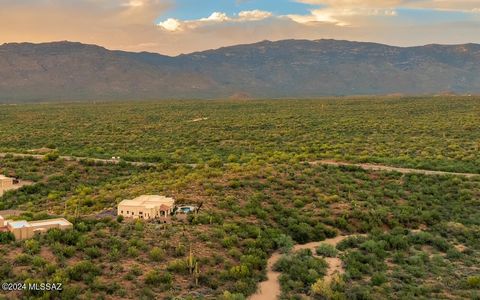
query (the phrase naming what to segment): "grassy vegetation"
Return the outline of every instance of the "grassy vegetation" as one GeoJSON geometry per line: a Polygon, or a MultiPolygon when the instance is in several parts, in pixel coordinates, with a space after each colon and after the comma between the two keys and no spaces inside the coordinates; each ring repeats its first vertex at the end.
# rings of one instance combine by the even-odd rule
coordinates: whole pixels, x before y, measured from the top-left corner
{"type": "Polygon", "coordinates": [[[61,154],[94,157],[105,157],[118,156],[130,160],[163,162],[196,163],[221,161],[246,162],[254,160],[312,160],[326,158],[343,160],[376,162],[395,165],[452,171],[464,171],[480,173],[480,129],[480,102],[478,98],[439,97],[435,98],[397,98],[253,101],[190,101],[122,103],[24,105],[20,106],[2,106],[0,113],[0,151],[25,151],[46,146],[59,149],[61,154]]]}
{"type": "Polygon", "coordinates": [[[0,115],[9,120],[0,124],[0,145],[6,150],[23,151],[44,146],[56,146],[62,154],[105,156],[119,155],[137,160],[162,161],[157,167],[141,167],[124,164],[108,165],[87,161],[79,162],[8,157],[0,159],[0,173],[35,181],[34,185],[5,193],[0,199],[0,209],[18,209],[26,211],[20,218],[33,219],[63,215],[75,224],[73,231],[54,231],[29,241],[13,241],[7,236],[0,235],[0,282],[47,281],[65,283],[63,293],[29,292],[3,294],[5,298],[82,299],[242,299],[255,292],[257,283],[264,279],[267,259],[276,249],[287,253],[294,243],[318,241],[341,234],[360,233],[365,235],[344,240],[335,248],[322,246],[314,252],[325,257],[339,256],[344,263],[345,273],[329,283],[322,282],[326,269],[325,261],[309,252],[290,253],[276,265],[281,272],[282,298],[299,299],[303,294],[318,299],[333,298],[344,299],[478,298],[480,251],[480,178],[373,172],[351,167],[312,165],[301,161],[322,158],[364,160],[360,149],[383,149],[367,159],[403,165],[427,165],[433,168],[476,171],[479,153],[474,151],[479,132],[464,128],[478,118],[480,103],[476,99],[450,99],[362,100],[340,100],[337,108],[334,101],[193,102],[122,104],[13,106],[0,110],[0,115]],[[200,213],[167,225],[119,219],[104,213],[123,199],[150,193],[172,196],[180,203],[203,203],[200,213]],[[432,140],[432,152],[419,151],[432,140]],[[50,123],[53,116],[61,119],[58,128],[50,123]],[[23,123],[11,122],[22,116],[29,120],[23,123]],[[20,127],[24,130],[4,131],[8,127],[20,127]],[[210,118],[197,122],[188,122],[199,117],[210,118]],[[441,158],[431,155],[437,151],[443,153],[441,158]],[[409,154],[399,161],[399,152],[409,154]],[[196,167],[182,164],[196,162],[196,167]],[[448,147],[453,143],[461,146],[457,148],[448,147]]]}

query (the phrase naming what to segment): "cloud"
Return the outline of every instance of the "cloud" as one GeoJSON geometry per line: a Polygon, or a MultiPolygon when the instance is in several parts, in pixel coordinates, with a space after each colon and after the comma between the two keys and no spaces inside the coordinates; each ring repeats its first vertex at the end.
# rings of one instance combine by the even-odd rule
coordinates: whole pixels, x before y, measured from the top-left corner
{"type": "Polygon", "coordinates": [[[342,26],[353,25],[347,19],[358,16],[366,16],[370,17],[381,16],[381,17],[398,15],[395,8],[407,0],[372,0],[368,1],[358,0],[297,0],[296,2],[312,5],[309,14],[292,14],[276,15],[268,11],[256,10],[242,11],[235,15],[229,17],[226,13],[220,12],[213,12],[210,16],[197,19],[191,19],[183,20],[171,18],[158,22],[158,26],[163,29],[170,32],[183,32],[218,23],[231,22],[238,22],[259,21],[269,18],[286,19],[303,24],[311,24],[315,22],[333,23],[338,26],[342,26]]]}
{"type": "Polygon", "coordinates": [[[382,8],[386,9],[405,8],[437,9],[440,10],[456,10],[469,11],[474,10],[480,7],[480,2],[477,0],[297,0],[297,2],[313,5],[319,5],[331,7],[358,8],[382,8]]]}
{"type": "Polygon", "coordinates": [[[241,20],[246,21],[255,21],[262,20],[267,18],[272,17],[273,14],[270,12],[258,10],[252,10],[250,11],[243,11],[238,14],[238,18],[241,20]]]}
{"type": "Polygon", "coordinates": [[[168,31],[177,31],[181,30],[182,24],[182,23],[180,20],[172,18],[170,18],[166,20],[157,24],[160,27],[168,31]]]}
{"type": "Polygon", "coordinates": [[[407,7],[413,8],[430,9],[450,11],[473,12],[480,10],[480,1],[476,0],[457,0],[453,1],[449,0],[420,0],[418,1],[409,1],[404,5],[407,7]]]}
{"type": "Polygon", "coordinates": [[[200,17],[183,20],[177,16],[158,20],[163,16],[167,16],[174,9],[182,9],[175,5],[175,0],[0,0],[0,42],[45,42],[63,40],[69,40],[101,45],[111,49],[120,49],[130,51],[149,51],[172,55],[262,40],[333,38],[377,42],[403,46],[433,43],[455,43],[480,42],[478,31],[480,24],[479,12],[480,0],[384,0],[297,0],[311,5],[306,13],[283,13],[274,13],[274,8],[257,9],[253,0],[241,1],[239,5],[249,4],[245,9],[232,10],[222,9],[221,1],[201,0],[212,5],[212,10],[200,17]],[[428,17],[433,11],[436,15],[433,22],[428,17]],[[416,11],[416,15],[410,15],[404,9],[416,11]]]}
{"type": "Polygon", "coordinates": [[[347,19],[358,16],[368,17],[391,16],[397,16],[397,11],[393,9],[375,8],[329,8],[312,10],[310,15],[288,15],[289,18],[296,22],[304,24],[310,24],[314,22],[321,22],[332,23],[338,26],[347,26],[352,25],[347,19]]]}
{"type": "Polygon", "coordinates": [[[229,16],[225,13],[221,12],[213,12],[210,16],[203,18],[191,20],[181,20],[172,18],[156,23],[159,27],[167,31],[174,32],[179,32],[198,28],[202,26],[210,25],[218,23],[224,23],[228,22],[233,23],[257,21],[263,20],[271,17],[274,15],[270,12],[258,10],[252,10],[250,11],[242,11],[237,14],[233,16],[229,16]]]}

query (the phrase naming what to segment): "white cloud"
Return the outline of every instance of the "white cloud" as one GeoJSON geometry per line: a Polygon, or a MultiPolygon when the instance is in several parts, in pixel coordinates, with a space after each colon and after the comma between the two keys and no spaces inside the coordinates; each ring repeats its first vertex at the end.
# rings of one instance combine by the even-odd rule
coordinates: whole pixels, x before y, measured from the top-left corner
{"type": "Polygon", "coordinates": [[[248,21],[253,21],[262,20],[273,16],[274,15],[270,12],[258,10],[253,10],[249,11],[242,11],[238,14],[238,18],[241,20],[248,21]]]}
{"type": "Polygon", "coordinates": [[[122,4],[122,6],[131,7],[140,7],[144,5],[144,2],[140,0],[131,0],[127,2],[122,4]]]}
{"type": "Polygon", "coordinates": [[[249,43],[262,40],[299,39],[314,39],[327,38],[369,41],[405,46],[433,43],[457,43],[480,42],[478,31],[480,27],[480,17],[472,14],[480,12],[480,0],[302,0],[313,4],[310,11],[302,15],[279,16],[267,11],[251,10],[229,15],[221,12],[195,20],[181,20],[173,19],[163,20],[157,26],[153,26],[160,16],[175,8],[175,0],[0,0],[0,44],[6,42],[46,42],[60,40],[70,40],[101,45],[109,48],[133,51],[149,51],[173,55],[237,44],[249,43]],[[449,11],[458,11],[471,13],[472,17],[465,16],[465,22],[417,22],[400,14],[394,18],[396,10],[402,8],[449,11]]]}
{"type": "Polygon", "coordinates": [[[230,19],[225,13],[219,12],[213,12],[209,17],[200,19],[199,21],[204,22],[222,22],[230,20],[230,19]]]}
{"type": "Polygon", "coordinates": [[[298,2],[313,5],[325,6],[329,8],[337,8],[360,9],[364,8],[385,9],[412,8],[427,9],[442,10],[455,11],[474,12],[475,10],[480,8],[480,0],[295,0],[298,2]]]}
{"type": "Polygon", "coordinates": [[[157,25],[164,29],[168,31],[177,31],[181,29],[182,22],[181,21],[177,19],[170,18],[162,22],[159,22],[157,25]]]}
{"type": "Polygon", "coordinates": [[[305,24],[315,22],[319,22],[332,23],[339,26],[343,26],[352,25],[348,20],[348,18],[359,16],[367,17],[384,16],[396,16],[397,12],[393,9],[375,8],[351,8],[343,7],[337,8],[333,7],[333,8],[328,7],[323,9],[318,9],[312,10],[310,14],[306,15],[288,15],[289,18],[298,23],[305,24]]]}
{"type": "Polygon", "coordinates": [[[173,32],[179,32],[184,31],[188,29],[194,29],[202,26],[209,25],[217,23],[232,22],[233,23],[238,22],[257,21],[265,19],[273,16],[274,15],[270,12],[258,10],[254,10],[250,11],[243,11],[232,17],[228,16],[226,13],[220,12],[214,12],[208,17],[198,19],[190,20],[180,20],[171,18],[164,21],[159,22],[157,25],[161,28],[168,31],[173,32]]]}

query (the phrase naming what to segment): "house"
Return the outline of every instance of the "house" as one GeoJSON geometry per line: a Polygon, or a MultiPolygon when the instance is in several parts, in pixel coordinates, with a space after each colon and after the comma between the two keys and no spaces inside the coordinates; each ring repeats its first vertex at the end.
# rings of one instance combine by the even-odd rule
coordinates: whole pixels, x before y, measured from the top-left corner
{"type": "Polygon", "coordinates": [[[21,240],[28,239],[33,237],[37,234],[44,233],[50,229],[57,228],[61,230],[64,230],[73,228],[73,224],[63,218],[52,219],[35,221],[31,221],[19,220],[20,221],[6,220],[0,216],[0,228],[6,229],[14,235],[16,240],[21,240]]]}
{"type": "Polygon", "coordinates": [[[2,196],[6,191],[19,189],[23,186],[32,184],[31,182],[23,181],[19,181],[18,179],[14,178],[10,178],[0,174],[0,196],[2,196]]]}
{"type": "Polygon", "coordinates": [[[3,175],[0,175],[0,190],[5,190],[13,187],[14,183],[14,179],[12,178],[7,177],[3,175]]]}
{"type": "Polygon", "coordinates": [[[6,226],[4,218],[0,215],[0,233],[4,232],[8,232],[8,228],[6,226]]]}
{"type": "Polygon", "coordinates": [[[146,219],[146,220],[159,218],[164,219],[168,218],[173,211],[175,204],[175,199],[163,196],[153,195],[144,195],[136,198],[132,200],[125,200],[121,201],[118,205],[117,214],[123,216],[127,218],[140,219],[146,219]]]}

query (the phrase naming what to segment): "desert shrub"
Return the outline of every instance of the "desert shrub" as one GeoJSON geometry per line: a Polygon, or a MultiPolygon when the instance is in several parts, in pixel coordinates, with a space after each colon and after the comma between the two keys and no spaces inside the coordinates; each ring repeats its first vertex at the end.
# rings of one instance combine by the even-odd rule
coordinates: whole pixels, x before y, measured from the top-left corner
{"type": "Polygon", "coordinates": [[[341,300],[346,299],[345,295],[342,293],[345,283],[341,277],[337,274],[330,279],[325,279],[321,278],[316,281],[311,287],[311,292],[313,295],[314,299],[319,299],[332,300],[330,299],[341,300]]]}
{"type": "Polygon", "coordinates": [[[246,298],[243,294],[239,293],[232,293],[228,291],[226,291],[218,298],[221,300],[246,300],[246,298]]]}
{"type": "Polygon", "coordinates": [[[63,245],[57,242],[52,245],[53,252],[58,256],[61,257],[69,258],[74,256],[76,252],[76,248],[73,246],[63,245]]]}
{"type": "Polygon", "coordinates": [[[322,259],[314,258],[310,250],[299,250],[297,253],[284,255],[274,266],[274,270],[281,272],[280,281],[282,288],[285,292],[294,291],[301,293],[306,293],[314,283],[326,273],[327,263],[322,259]]]}
{"type": "Polygon", "coordinates": [[[247,265],[243,264],[235,266],[234,266],[229,270],[229,274],[232,278],[237,279],[246,278],[250,276],[251,274],[250,269],[247,265]]]}
{"type": "Polygon", "coordinates": [[[181,259],[176,259],[178,260],[174,260],[168,263],[167,269],[172,272],[183,274],[189,273],[188,272],[188,266],[186,261],[181,259]]]}
{"type": "Polygon", "coordinates": [[[21,254],[17,256],[16,256],[14,260],[15,265],[19,265],[21,266],[26,265],[30,265],[33,259],[31,255],[27,254],[21,254]]]}
{"type": "Polygon", "coordinates": [[[320,244],[319,247],[316,248],[316,254],[321,256],[328,257],[333,257],[337,256],[338,252],[336,248],[334,246],[327,244],[320,244]]]}
{"type": "Polygon", "coordinates": [[[127,250],[128,255],[131,257],[137,257],[139,254],[140,253],[138,249],[134,246],[130,246],[127,250]]]}
{"type": "Polygon", "coordinates": [[[294,246],[294,242],[290,236],[284,234],[280,234],[280,235],[274,238],[274,241],[277,249],[278,248],[279,249],[281,253],[286,253],[290,251],[293,247],[294,246]]]}
{"type": "Polygon", "coordinates": [[[89,261],[82,261],[72,266],[67,269],[68,275],[71,280],[91,282],[95,276],[100,275],[101,273],[101,269],[89,261]]]}
{"type": "Polygon", "coordinates": [[[2,281],[9,278],[11,276],[13,268],[11,264],[8,262],[0,258],[0,280],[2,280],[2,281]]]}
{"type": "Polygon", "coordinates": [[[149,253],[149,258],[153,261],[158,262],[162,260],[165,256],[165,251],[157,247],[154,247],[149,253]]]}
{"type": "Polygon", "coordinates": [[[174,252],[175,257],[180,257],[185,256],[187,250],[186,249],[185,245],[181,244],[179,244],[175,247],[174,252]]]}
{"type": "Polygon", "coordinates": [[[87,256],[92,259],[99,258],[101,255],[101,253],[98,247],[89,247],[84,250],[84,251],[87,256]]]}
{"type": "Polygon", "coordinates": [[[159,270],[152,270],[145,275],[145,283],[149,285],[161,285],[159,284],[167,285],[171,285],[172,281],[173,281],[173,277],[170,273],[161,271],[159,270]]]}
{"type": "Polygon", "coordinates": [[[121,254],[118,248],[117,247],[113,247],[109,253],[108,256],[110,260],[110,261],[115,262],[119,260],[121,256],[121,254]]]}
{"type": "Polygon", "coordinates": [[[378,273],[373,274],[371,280],[372,285],[378,286],[383,284],[384,283],[388,281],[388,280],[387,276],[383,273],[378,272],[378,273]]]}
{"type": "Polygon", "coordinates": [[[24,251],[29,254],[35,254],[39,253],[40,249],[40,245],[38,241],[33,239],[29,239],[24,242],[24,251]]]}
{"type": "Polygon", "coordinates": [[[466,281],[468,286],[468,287],[473,289],[480,288],[480,276],[469,276],[466,281]]]}
{"type": "Polygon", "coordinates": [[[53,151],[48,153],[44,156],[45,161],[50,161],[48,162],[55,161],[60,157],[60,156],[58,152],[57,151],[53,151]]]}
{"type": "Polygon", "coordinates": [[[10,232],[0,232],[0,244],[7,244],[15,240],[15,239],[14,235],[10,232]]]}
{"type": "Polygon", "coordinates": [[[32,265],[38,268],[43,267],[46,263],[45,259],[44,259],[40,256],[34,256],[32,260],[32,265]]]}

